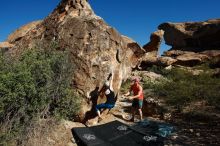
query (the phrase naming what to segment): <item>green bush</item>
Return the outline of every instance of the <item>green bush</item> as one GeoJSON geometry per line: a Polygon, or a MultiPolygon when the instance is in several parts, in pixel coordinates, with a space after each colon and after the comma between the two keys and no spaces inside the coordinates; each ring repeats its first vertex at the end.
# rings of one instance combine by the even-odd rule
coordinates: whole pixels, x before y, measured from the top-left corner
{"type": "Polygon", "coordinates": [[[122,93],[127,93],[129,91],[131,82],[130,80],[126,80],[126,81],[122,83],[121,88],[122,89],[120,89],[122,93]]]}
{"type": "Polygon", "coordinates": [[[144,86],[145,84],[144,88],[152,88],[157,95],[161,97],[164,97],[168,104],[174,105],[178,107],[181,107],[193,101],[200,100],[205,100],[211,105],[218,107],[220,103],[220,79],[212,77],[211,74],[207,73],[203,73],[199,75],[193,75],[187,71],[186,70],[175,68],[177,69],[173,69],[168,73],[164,76],[168,79],[166,80],[161,80],[153,83],[148,81],[145,81],[144,86]]]}
{"type": "Polygon", "coordinates": [[[220,66],[220,58],[219,57],[216,57],[212,58],[212,59],[209,63],[209,67],[212,68],[219,68],[220,66]]]}
{"type": "Polygon", "coordinates": [[[53,117],[64,118],[71,118],[78,112],[80,105],[80,98],[72,88],[71,85],[73,68],[74,69],[67,51],[56,51],[54,45],[48,48],[37,48],[24,51],[19,58],[14,58],[7,54],[7,55],[2,53],[0,56],[0,125],[0,145],[6,143],[12,139],[19,139],[22,133],[25,134],[25,130],[31,123],[40,119],[41,118],[53,117]]]}
{"type": "Polygon", "coordinates": [[[147,70],[153,72],[157,73],[158,74],[167,75],[169,72],[170,71],[163,68],[165,67],[154,65],[152,67],[148,67],[147,70]]]}

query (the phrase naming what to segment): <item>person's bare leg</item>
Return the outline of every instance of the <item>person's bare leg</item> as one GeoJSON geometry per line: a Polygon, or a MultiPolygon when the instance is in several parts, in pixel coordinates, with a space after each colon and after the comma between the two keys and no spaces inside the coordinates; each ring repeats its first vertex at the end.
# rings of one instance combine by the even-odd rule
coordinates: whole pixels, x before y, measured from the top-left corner
{"type": "Polygon", "coordinates": [[[140,109],[142,108],[138,109],[140,117],[141,122],[143,119],[142,109],[140,109]]]}
{"type": "Polygon", "coordinates": [[[101,117],[101,115],[99,110],[97,110],[97,114],[100,119],[101,117]]]}
{"type": "Polygon", "coordinates": [[[101,116],[101,114],[99,110],[97,110],[98,119],[98,123],[99,122],[103,120],[101,116]]]}

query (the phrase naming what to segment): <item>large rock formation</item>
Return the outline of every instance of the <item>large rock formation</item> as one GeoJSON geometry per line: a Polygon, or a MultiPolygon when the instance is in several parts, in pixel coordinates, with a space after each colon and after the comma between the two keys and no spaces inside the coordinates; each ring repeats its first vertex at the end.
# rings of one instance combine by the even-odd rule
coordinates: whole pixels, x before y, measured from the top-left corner
{"type": "MultiPolygon", "coordinates": [[[[172,46],[172,48],[168,51],[164,52],[163,56],[171,58],[177,60],[170,64],[189,66],[193,66],[215,59],[213,60],[218,60],[220,56],[218,55],[220,50],[220,19],[212,19],[214,20],[210,20],[203,22],[197,22],[175,23],[165,23],[161,24],[158,28],[164,30],[164,39],[166,43],[167,44],[172,46]]],[[[171,63],[164,63],[168,65],[171,63]]]]}
{"type": "Polygon", "coordinates": [[[16,35],[12,35],[7,39],[16,46],[10,51],[15,54],[19,54],[24,48],[31,48],[37,45],[47,45],[54,41],[58,44],[56,50],[62,50],[67,49],[71,52],[75,69],[73,75],[73,81],[75,86],[83,95],[87,95],[98,86],[100,89],[104,82],[111,73],[112,75],[112,83],[113,89],[117,92],[121,85],[122,81],[128,77],[131,71],[132,67],[135,67],[139,61],[139,59],[145,52],[137,43],[130,39],[121,35],[113,28],[107,25],[102,18],[96,16],[87,1],[88,0],[62,0],[58,6],[46,19],[41,22],[35,23],[29,29],[17,37],[11,37],[16,35]]]}
{"type": "Polygon", "coordinates": [[[157,55],[160,47],[160,45],[163,39],[164,31],[162,30],[159,30],[155,31],[155,32],[151,34],[150,38],[150,42],[148,42],[145,46],[144,44],[143,49],[145,49],[146,52],[154,52],[155,54],[156,55],[157,55]]]}
{"type": "Polygon", "coordinates": [[[164,31],[162,30],[158,30],[154,32],[153,32],[150,37],[150,42],[149,42],[143,46],[143,48],[146,52],[144,56],[142,57],[140,65],[138,66],[140,70],[141,69],[145,69],[147,67],[152,65],[153,64],[157,64],[158,62],[158,57],[160,45],[163,39],[163,37],[164,31]]]}
{"type": "Polygon", "coordinates": [[[194,51],[198,52],[206,50],[213,50],[220,49],[220,19],[212,19],[214,20],[210,20],[203,22],[196,22],[176,23],[165,23],[161,24],[158,28],[164,30],[164,37],[166,44],[170,45],[174,49],[189,51],[194,51]]]}

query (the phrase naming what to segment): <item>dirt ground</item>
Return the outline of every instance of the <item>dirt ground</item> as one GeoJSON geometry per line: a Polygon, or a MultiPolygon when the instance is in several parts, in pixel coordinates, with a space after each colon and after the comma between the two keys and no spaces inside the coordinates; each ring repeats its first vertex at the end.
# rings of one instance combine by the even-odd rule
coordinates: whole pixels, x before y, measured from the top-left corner
{"type": "MultiPolygon", "coordinates": [[[[169,114],[169,118],[164,118],[159,114],[155,114],[149,115],[149,112],[144,111],[144,119],[152,120],[160,122],[165,122],[171,124],[174,128],[174,132],[165,139],[164,145],[169,146],[175,145],[176,146],[188,145],[189,146],[208,146],[206,145],[219,146],[220,144],[220,116],[217,114],[213,114],[220,112],[217,110],[213,113],[213,109],[205,113],[203,110],[201,114],[188,112],[182,113],[174,110],[169,114]]],[[[29,142],[30,145],[39,145],[39,144],[47,146],[51,145],[62,146],[60,145],[76,146],[75,141],[71,132],[71,129],[75,127],[79,127],[92,126],[104,124],[112,121],[117,120],[124,123],[128,125],[132,125],[136,124],[139,120],[138,113],[135,118],[135,122],[128,121],[131,116],[130,112],[131,106],[131,101],[127,100],[124,98],[120,97],[117,102],[115,107],[109,111],[104,111],[102,115],[103,119],[102,121],[98,122],[98,118],[90,119],[84,126],[83,124],[69,121],[64,121],[58,126],[54,125],[55,128],[50,129],[46,132],[44,131],[44,135],[39,133],[39,137],[32,138],[29,142]]],[[[146,106],[149,108],[159,108],[156,106],[146,106]]],[[[197,111],[203,109],[199,104],[197,111]]],[[[158,111],[155,109],[149,109],[149,111],[158,111]]],[[[144,110],[148,110],[145,107],[144,110]]]]}
{"type": "MultiPolygon", "coordinates": [[[[165,141],[165,145],[194,145],[198,146],[215,145],[220,145],[220,116],[217,114],[205,114],[204,112],[200,114],[190,113],[191,112],[185,113],[181,113],[177,111],[174,110],[170,115],[169,119],[161,120],[161,115],[157,115],[157,114],[149,116],[145,114],[144,113],[144,118],[147,119],[159,121],[168,123],[174,126],[174,131],[165,141]]],[[[116,106],[115,106],[107,115],[105,111],[103,115],[103,120],[99,122],[97,122],[97,118],[93,120],[92,124],[88,125],[89,126],[102,124],[107,123],[111,121],[118,120],[129,125],[132,125],[136,123],[128,121],[131,115],[130,113],[131,103],[130,101],[120,97],[117,102],[116,106]]],[[[135,122],[139,122],[139,117],[136,113],[135,122]]],[[[218,109],[217,111],[214,112],[218,112],[218,109]]]]}

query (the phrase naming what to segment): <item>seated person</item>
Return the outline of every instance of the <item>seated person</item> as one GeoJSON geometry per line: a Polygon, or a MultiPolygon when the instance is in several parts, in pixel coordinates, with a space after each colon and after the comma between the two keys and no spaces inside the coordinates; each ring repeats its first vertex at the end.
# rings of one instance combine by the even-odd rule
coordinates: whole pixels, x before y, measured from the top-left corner
{"type": "Polygon", "coordinates": [[[107,82],[105,82],[103,90],[104,94],[105,95],[107,99],[105,103],[103,103],[96,105],[96,111],[99,118],[99,121],[102,120],[100,110],[103,109],[110,109],[114,107],[115,105],[116,100],[115,99],[115,95],[114,91],[110,88],[110,84],[108,80],[107,82]]]}

